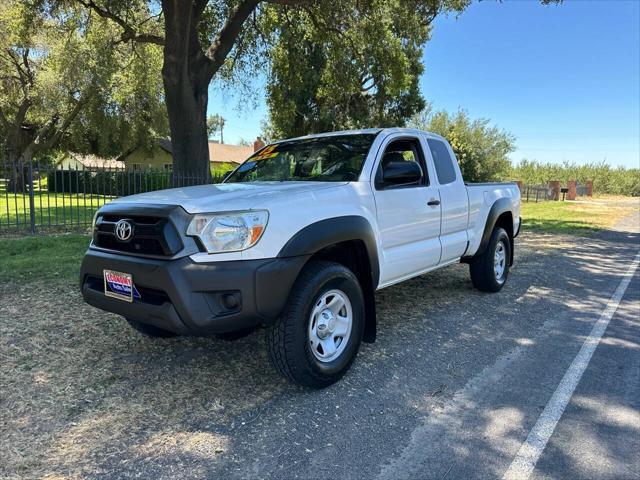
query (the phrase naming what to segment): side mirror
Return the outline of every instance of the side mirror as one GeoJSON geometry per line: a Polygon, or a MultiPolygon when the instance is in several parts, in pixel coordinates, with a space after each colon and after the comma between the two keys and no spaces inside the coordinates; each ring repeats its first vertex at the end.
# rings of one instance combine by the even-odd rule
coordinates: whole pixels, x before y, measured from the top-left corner
{"type": "Polygon", "coordinates": [[[387,185],[401,185],[416,184],[422,179],[423,173],[421,168],[416,162],[410,161],[390,161],[385,167],[383,171],[383,182],[387,185]]]}

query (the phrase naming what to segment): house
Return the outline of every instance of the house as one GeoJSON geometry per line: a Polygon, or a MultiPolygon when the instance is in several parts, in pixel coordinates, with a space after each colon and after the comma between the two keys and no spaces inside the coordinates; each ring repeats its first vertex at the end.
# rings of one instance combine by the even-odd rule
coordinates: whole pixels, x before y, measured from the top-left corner
{"type": "MultiPolygon", "coordinates": [[[[155,140],[150,150],[139,147],[123,154],[119,159],[125,164],[127,169],[138,170],[150,168],[171,170],[173,160],[171,140],[159,138],[155,140]]],[[[245,160],[254,152],[254,148],[261,148],[265,145],[259,138],[255,141],[253,146],[249,146],[225,144],[211,141],[208,142],[211,170],[215,172],[221,172],[233,169],[245,160]]]]}
{"type": "Polygon", "coordinates": [[[125,170],[125,163],[115,158],[103,158],[95,155],[87,154],[88,155],[71,152],[66,152],[56,163],[56,169],[61,170],[76,170],[81,171],[85,170],[89,171],[108,170],[125,170]]]}

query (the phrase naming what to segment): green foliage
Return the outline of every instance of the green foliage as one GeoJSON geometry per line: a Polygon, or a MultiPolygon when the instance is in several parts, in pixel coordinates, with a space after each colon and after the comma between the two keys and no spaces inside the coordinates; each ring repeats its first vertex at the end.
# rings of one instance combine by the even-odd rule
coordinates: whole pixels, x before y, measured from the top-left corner
{"type": "MultiPolygon", "coordinates": [[[[4,0],[0,5],[0,128],[0,140],[14,158],[42,155],[57,147],[109,156],[149,140],[152,135],[165,135],[168,131],[161,76],[162,52],[157,45],[123,43],[118,27],[106,19],[82,9],[74,2],[4,0]]],[[[138,16],[145,15],[143,10],[131,13],[138,16]]]]}
{"type": "Polygon", "coordinates": [[[48,191],[52,193],[69,193],[73,194],[80,193],[93,194],[91,193],[113,196],[124,196],[169,188],[173,185],[171,172],[163,170],[155,170],[151,169],[140,172],[132,171],[113,171],[105,170],[96,172],[77,170],[53,170],[48,174],[47,183],[48,191]]]}
{"type": "Polygon", "coordinates": [[[460,110],[453,115],[443,111],[433,113],[427,108],[421,115],[415,117],[409,122],[412,127],[436,133],[447,139],[451,145],[457,157],[464,179],[470,182],[479,182],[494,181],[504,177],[510,168],[509,154],[515,150],[515,138],[509,133],[494,126],[490,126],[490,120],[482,118],[471,120],[465,110],[460,110]]]}
{"type": "Polygon", "coordinates": [[[313,8],[285,10],[274,7],[266,10],[264,22],[266,30],[274,32],[273,46],[268,52],[270,63],[270,74],[267,87],[267,100],[270,118],[269,136],[281,138],[332,130],[371,127],[403,126],[407,119],[424,108],[425,102],[420,93],[418,81],[424,69],[421,60],[422,50],[430,36],[432,21],[439,12],[462,12],[470,1],[432,0],[428,1],[412,0],[350,0],[345,2],[318,2],[313,8]]]}
{"type": "Polygon", "coordinates": [[[558,180],[565,184],[570,180],[577,180],[580,184],[592,179],[594,194],[605,194],[635,196],[640,196],[640,168],[627,169],[623,167],[613,167],[604,162],[580,165],[566,161],[560,164],[545,163],[523,159],[503,173],[502,178],[522,181],[526,184],[537,185],[546,185],[549,181],[558,180]]]}
{"type": "MultiPolygon", "coordinates": [[[[162,169],[146,169],[141,171],[123,170],[102,170],[95,172],[87,170],[51,170],[47,176],[47,188],[50,193],[65,193],[74,194],[83,193],[89,195],[95,194],[118,197],[170,188],[173,186],[172,172],[162,169]]],[[[236,165],[228,163],[212,170],[212,183],[219,182],[226,172],[233,169],[236,165]]]]}
{"type": "Polygon", "coordinates": [[[220,133],[221,140],[223,137],[223,132],[225,120],[221,115],[217,114],[207,116],[207,130],[209,139],[212,139],[216,134],[220,133]]]}
{"type": "Polygon", "coordinates": [[[222,162],[218,163],[212,164],[211,169],[211,174],[213,178],[213,183],[220,179],[228,172],[235,169],[237,166],[237,164],[230,162],[222,162]]]}

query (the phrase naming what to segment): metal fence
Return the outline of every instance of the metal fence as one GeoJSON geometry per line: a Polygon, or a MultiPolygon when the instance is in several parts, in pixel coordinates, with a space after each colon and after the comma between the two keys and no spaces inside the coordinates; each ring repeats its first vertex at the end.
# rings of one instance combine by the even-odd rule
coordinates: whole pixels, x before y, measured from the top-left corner
{"type": "MultiPolygon", "coordinates": [[[[204,183],[208,180],[194,177],[186,177],[175,179],[171,170],[153,169],[132,170],[121,167],[86,167],[79,165],[62,167],[53,165],[46,165],[35,162],[13,163],[0,163],[0,233],[39,233],[86,230],[91,224],[94,214],[100,206],[118,197],[196,183],[204,183]]],[[[222,179],[223,175],[212,175],[210,183],[219,183],[222,179]]]]}
{"type": "Polygon", "coordinates": [[[537,203],[543,201],[551,200],[553,195],[550,188],[544,185],[523,185],[521,192],[521,200],[524,202],[533,202],[537,203]]]}

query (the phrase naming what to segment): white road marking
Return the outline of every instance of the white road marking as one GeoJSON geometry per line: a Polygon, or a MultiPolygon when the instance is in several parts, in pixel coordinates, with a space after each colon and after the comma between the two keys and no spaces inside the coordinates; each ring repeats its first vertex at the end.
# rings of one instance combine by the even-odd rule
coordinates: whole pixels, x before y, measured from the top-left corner
{"type": "Polygon", "coordinates": [[[627,270],[610,300],[594,326],[589,336],[583,344],[539,418],[504,475],[502,480],[526,480],[534,470],[535,466],[564,411],[610,321],[617,309],[640,262],[640,254],[638,254],[627,270]]]}

